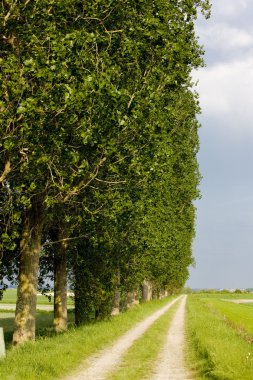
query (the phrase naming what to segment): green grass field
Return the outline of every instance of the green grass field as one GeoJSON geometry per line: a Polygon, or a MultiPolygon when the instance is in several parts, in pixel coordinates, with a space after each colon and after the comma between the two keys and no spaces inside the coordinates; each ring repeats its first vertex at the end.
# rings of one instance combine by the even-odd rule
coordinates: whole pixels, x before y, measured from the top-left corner
{"type": "Polygon", "coordinates": [[[198,374],[196,379],[236,380],[253,380],[253,348],[252,344],[253,334],[253,305],[241,304],[236,304],[223,300],[225,298],[235,299],[250,298],[241,296],[237,297],[234,295],[224,297],[224,295],[208,296],[204,295],[192,295],[188,297],[187,308],[187,358],[189,366],[198,374]]]}
{"type": "MultiPolygon", "coordinates": [[[[162,300],[147,302],[128,311],[112,318],[108,320],[86,325],[79,328],[71,327],[68,332],[57,335],[52,334],[51,322],[52,314],[47,312],[38,313],[40,317],[38,320],[37,326],[40,333],[37,340],[14,349],[9,346],[7,353],[6,359],[0,361],[0,380],[56,380],[75,368],[87,357],[93,354],[111,343],[137,323],[163,306],[171,299],[171,297],[162,300]]],[[[11,333],[10,320],[11,318],[7,318],[6,326],[11,333]]]]}
{"type": "Polygon", "coordinates": [[[227,322],[227,324],[234,328],[238,330],[239,333],[246,338],[248,334],[253,340],[253,303],[245,303],[237,304],[223,300],[214,300],[210,303],[215,310],[222,315],[227,322]]]}
{"type": "MultiPolygon", "coordinates": [[[[54,336],[55,334],[53,327],[53,312],[45,311],[38,311],[36,314],[36,335],[38,339],[45,337],[54,336]]],[[[8,350],[11,345],[13,331],[14,323],[14,312],[6,312],[0,310],[0,327],[3,327],[6,346],[8,350]]],[[[74,320],[74,315],[73,311],[68,311],[68,323],[70,327],[73,326],[74,320]]]]}
{"type": "MultiPolygon", "coordinates": [[[[4,327],[7,349],[7,356],[5,360],[0,361],[0,380],[56,380],[80,364],[82,360],[108,345],[133,326],[169,301],[169,298],[159,301],[152,301],[136,307],[109,320],[85,325],[79,328],[75,328],[73,323],[74,315],[72,310],[69,314],[69,332],[57,336],[52,329],[53,313],[44,311],[37,312],[37,341],[14,349],[11,346],[14,312],[0,311],[0,326],[4,327]]],[[[186,316],[187,316],[186,337],[187,345],[186,349],[188,366],[195,375],[196,380],[210,379],[215,380],[253,380],[253,304],[237,304],[227,301],[237,299],[253,299],[252,295],[217,295],[198,294],[188,296],[186,316]]],[[[141,338],[137,340],[124,356],[122,365],[115,372],[110,374],[109,380],[144,379],[151,370],[160,348],[174,310],[174,306],[150,328],[141,338]]],[[[9,298],[14,297],[13,293],[9,293],[9,298]]]]}
{"type": "MultiPolygon", "coordinates": [[[[53,321],[53,312],[47,311],[38,311],[36,314],[36,322],[37,328],[36,333],[37,337],[54,336],[53,321]]],[[[14,311],[0,309],[0,327],[3,327],[4,331],[5,340],[7,348],[11,345],[12,337],[14,322],[14,311]]],[[[8,304],[15,305],[17,296],[17,289],[7,289],[4,293],[3,299],[0,302],[0,304],[8,304]]],[[[46,296],[40,295],[37,297],[38,305],[53,305],[53,296],[50,302],[46,296]]],[[[69,326],[73,326],[74,316],[73,311],[68,311],[68,318],[69,326]]],[[[73,301],[71,297],[68,300],[68,305],[73,305],[73,301]]]]}
{"type": "Polygon", "coordinates": [[[16,289],[6,289],[8,290],[4,291],[2,300],[0,300],[0,304],[3,303],[14,304],[16,303],[17,291],[16,289]]]}

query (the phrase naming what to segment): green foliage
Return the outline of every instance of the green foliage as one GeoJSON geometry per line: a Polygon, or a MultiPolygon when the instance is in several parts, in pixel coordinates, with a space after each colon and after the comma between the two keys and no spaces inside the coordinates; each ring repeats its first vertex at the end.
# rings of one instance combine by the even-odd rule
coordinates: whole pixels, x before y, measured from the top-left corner
{"type": "Polygon", "coordinates": [[[93,321],[96,319],[103,319],[110,316],[112,308],[112,304],[115,285],[115,278],[114,273],[116,271],[113,265],[112,257],[103,248],[102,244],[97,247],[96,245],[87,242],[78,247],[78,252],[74,256],[74,284],[75,300],[76,322],[79,325],[89,321],[93,321]]]}
{"type": "MultiPolygon", "coordinates": [[[[197,187],[200,179],[196,156],[199,147],[197,114],[199,110],[197,95],[192,91],[191,70],[203,65],[203,50],[195,36],[194,23],[200,8],[208,17],[209,2],[204,0],[174,1],[156,0],[147,2],[130,0],[117,2],[68,0],[62,1],[43,0],[39,2],[3,2],[0,11],[3,33],[1,41],[0,136],[1,145],[0,174],[1,247],[5,261],[1,275],[13,277],[19,260],[10,261],[12,251],[19,258],[18,248],[24,215],[38,195],[44,198],[44,228],[42,237],[52,248],[44,250],[52,256],[54,240],[49,232],[59,224],[64,225],[71,240],[69,251],[69,264],[74,278],[75,258],[79,257],[80,270],[87,275],[82,291],[88,303],[87,315],[100,309],[101,316],[109,313],[109,299],[113,293],[117,270],[121,272],[121,290],[126,292],[135,288],[145,279],[151,280],[157,289],[177,289],[183,286],[188,276],[188,267],[193,262],[191,246],[194,235],[194,222],[195,210],[192,202],[199,196],[197,187]]],[[[52,261],[41,259],[41,274],[52,274],[52,261]]]]}

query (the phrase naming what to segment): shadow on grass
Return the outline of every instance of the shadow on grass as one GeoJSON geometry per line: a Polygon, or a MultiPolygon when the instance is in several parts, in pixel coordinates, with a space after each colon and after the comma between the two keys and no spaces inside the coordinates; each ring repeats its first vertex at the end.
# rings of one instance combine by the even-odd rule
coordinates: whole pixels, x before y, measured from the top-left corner
{"type": "MultiPolygon", "coordinates": [[[[38,311],[36,314],[36,339],[42,339],[46,337],[51,337],[56,335],[53,326],[53,311],[38,311]]],[[[14,326],[14,318],[15,314],[14,313],[3,311],[5,312],[0,312],[0,327],[3,327],[6,346],[6,350],[10,348],[12,343],[12,338],[14,326]]],[[[68,326],[71,327],[74,325],[74,313],[71,309],[68,313],[68,326]]]]}

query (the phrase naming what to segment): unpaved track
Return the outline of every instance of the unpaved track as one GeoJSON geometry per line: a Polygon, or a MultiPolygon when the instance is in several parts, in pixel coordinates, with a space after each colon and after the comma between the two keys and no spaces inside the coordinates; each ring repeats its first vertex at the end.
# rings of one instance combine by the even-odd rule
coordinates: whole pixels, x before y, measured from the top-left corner
{"type": "Polygon", "coordinates": [[[183,296],[179,306],[171,322],[166,339],[165,345],[163,347],[157,362],[157,365],[155,369],[155,373],[151,380],[183,380],[192,379],[191,375],[185,367],[184,362],[184,355],[185,333],[185,312],[186,296],[183,296]]]}
{"type": "Polygon", "coordinates": [[[121,359],[123,354],[130,348],[134,341],[138,339],[150,326],[172,306],[180,297],[178,297],[159,310],[143,321],[139,323],[133,328],[126,333],[120,338],[113,345],[97,354],[86,360],[82,368],[79,368],[79,370],[68,377],[64,378],[64,380],[104,380],[109,371],[112,371],[115,367],[119,365],[121,359]]]}

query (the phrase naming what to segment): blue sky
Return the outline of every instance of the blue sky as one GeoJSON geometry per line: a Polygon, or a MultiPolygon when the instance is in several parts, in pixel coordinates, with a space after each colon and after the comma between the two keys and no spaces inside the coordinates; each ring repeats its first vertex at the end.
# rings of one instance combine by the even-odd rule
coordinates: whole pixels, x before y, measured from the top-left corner
{"type": "Polygon", "coordinates": [[[199,81],[197,88],[200,98],[202,113],[199,118],[202,125],[200,132],[200,144],[199,161],[201,173],[203,177],[201,185],[202,199],[196,203],[197,208],[196,237],[194,244],[194,254],[196,261],[196,269],[192,268],[188,285],[194,288],[212,287],[219,288],[253,287],[253,21],[253,0],[213,0],[211,20],[200,19],[197,24],[197,33],[200,39],[200,43],[204,45],[206,53],[205,57],[206,67],[194,73],[193,77],[199,81]]]}

